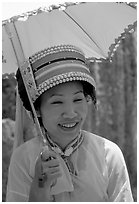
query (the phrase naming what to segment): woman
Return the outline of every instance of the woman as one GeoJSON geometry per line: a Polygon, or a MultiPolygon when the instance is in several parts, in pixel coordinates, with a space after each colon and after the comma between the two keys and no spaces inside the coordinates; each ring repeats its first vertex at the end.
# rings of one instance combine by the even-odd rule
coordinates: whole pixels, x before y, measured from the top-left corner
{"type": "MultiPolygon", "coordinates": [[[[36,92],[32,91],[32,98],[42,130],[43,134],[47,140],[48,146],[42,151],[43,145],[39,137],[33,138],[17,148],[13,153],[9,170],[9,174],[7,192],[7,201],[12,201],[17,202],[26,201],[47,202],[51,201],[62,202],[98,202],[133,201],[128,174],[125,162],[121,151],[117,145],[106,139],[83,130],[82,127],[88,112],[88,107],[91,101],[96,105],[95,86],[95,82],[90,73],[87,62],[82,51],[71,45],[60,45],[41,51],[30,58],[31,69],[35,83],[34,89],[36,92]]],[[[28,99],[19,69],[17,75],[18,87],[20,96],[24,106],[28,111],[32,111],[28,99]]]]}

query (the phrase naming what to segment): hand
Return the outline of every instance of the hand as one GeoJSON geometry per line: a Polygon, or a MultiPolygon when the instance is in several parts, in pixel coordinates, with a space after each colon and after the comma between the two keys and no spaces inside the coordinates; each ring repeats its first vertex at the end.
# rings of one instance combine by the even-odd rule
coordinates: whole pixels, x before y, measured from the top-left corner
{"type": "Polygon", "coordinates": [[[57,178],[61,176],[62,174],[60,169],[60,165],[59,160],[55,152],[51,151],[44,152],[43,155],[40,155],[37,160],[35,168],[35,175],[31,186],[30,193],[30,201],[50,201],[50,191],[52,186],[55,185],[57,178]],[[40,187],[39,184],[39,179],[43,177],[41,176],[44,175],[43,178],[43,187],[40,187]],[[53,158],[50,160],[48,160],[48,158],[53,158]]]}
{"type": "Polygon", "coordinates": [[[56,182],[57,178],[61,176],[62,174],[60,169],[60,165],[59,160],[55,152],[51,151],[46,151],[41,154],[41,173],[43,176],[44,180],[44,184],[50,187],[51,188],[56,182]]]}

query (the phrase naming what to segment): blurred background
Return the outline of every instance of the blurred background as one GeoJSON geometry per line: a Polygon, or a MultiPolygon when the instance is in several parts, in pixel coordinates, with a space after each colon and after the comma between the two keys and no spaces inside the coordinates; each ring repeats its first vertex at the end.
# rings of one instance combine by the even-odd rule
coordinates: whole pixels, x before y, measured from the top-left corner
{"type": "MultiPolygon", "coordinates": [[[[101,63],[91,63],[91,70],[96,79],[97,87],[97,96],[98,106],[97,111],[92,104],[90,107],[90,110],[83,128],[92,132],[102,136],[116,143],[121,149],[124,155],[128,170],[129,174],[134,201],[137,201],[137,133],[137,73],[137,37],[135,33],[129,35],[123,40],[115,53],[112,63],[108,62],[101,63]]],[[[2,80],[2,163],[3,161],[2,170],[2,201],[5,201],[8,170],[10,159],[13,149],[14,134],[15,118],[16,94],[16,80],[14,74],[9,75],[5,74],[2,80]]],[[[27,138],[31,131],[29,130],[25,132],[27,138]]],[[[3,63],[4,62],[5,58],[2,58],[3,63]]]]}

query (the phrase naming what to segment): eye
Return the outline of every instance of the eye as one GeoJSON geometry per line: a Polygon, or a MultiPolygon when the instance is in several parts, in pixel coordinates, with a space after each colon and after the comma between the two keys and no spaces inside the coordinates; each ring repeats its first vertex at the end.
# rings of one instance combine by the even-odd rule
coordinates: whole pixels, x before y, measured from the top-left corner
{"type": "Polygon", "coordinates": [[[64,102],[60,101],[55,101],[53,102],[50,103],[56,105],[58,104],[62,104],[64,102]]]}
{"type": "Polygon", "coordinates": [[[82,102],[83,100],[83,98],[77,98],[79,99],[75,99],[74,102],[82,102]]]}

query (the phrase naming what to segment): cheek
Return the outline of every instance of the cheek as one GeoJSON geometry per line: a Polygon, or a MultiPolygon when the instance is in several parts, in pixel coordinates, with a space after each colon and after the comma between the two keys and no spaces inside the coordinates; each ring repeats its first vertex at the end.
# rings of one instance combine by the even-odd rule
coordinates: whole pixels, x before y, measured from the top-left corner
{"type": "Polygon", "coordinates": [[[54,126],[55,123],[56,125],[58,121],[61,116],[62,110],[63,110],[61,106],[61,109],[60,107],[56,107],[46,106],[45,107],[41,107],[41,113],[43,125],[46,127],[47,126],[51,127],[49,126],[54,126]]]}
{"type": "Polygon", "coordinates": [[[45,127],[49,126],[54,123],[54,119],[55,119],[53,111],[50,109],[45,107],[41,107],[41,112],[42,122],[45,127]]]}
{"type": "Polygon", "coordinates": [[[54,113],[50,110],[48,110],[50,109],[46,110],[43,112],[42,113],[43,118],[49,119],[53,117],[54,113]]]}
{"type": "Polygon", "coordinates": [[[88,112],[88,104],[85,100],[85,102],[78,106],[77,109],[80,114],[84,117],[86,117],[86,116],[88,112]]]}
{"type": "Polygon", "coordinates": [[[45,128],[46,129],[49,131],[50,131],[54,129],[55,129],[55,125],[57,120],[56,119],[55,115],[53,114],[49,114],[49,112],[46,113],[48,114],[43,114],[42,117],[42,121],[43,125],[45,128]]]}

